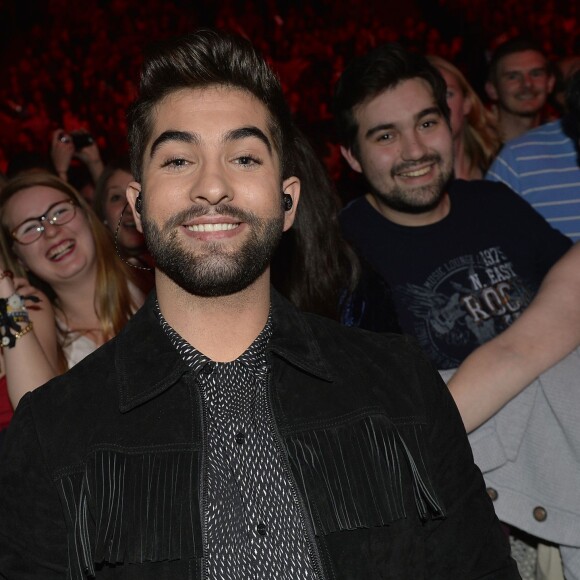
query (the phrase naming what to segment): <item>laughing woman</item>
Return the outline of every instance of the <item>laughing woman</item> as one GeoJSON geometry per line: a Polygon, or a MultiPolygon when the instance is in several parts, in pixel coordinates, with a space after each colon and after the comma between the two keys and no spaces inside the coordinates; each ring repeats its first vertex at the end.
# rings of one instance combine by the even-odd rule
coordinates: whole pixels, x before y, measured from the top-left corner
{"type": "MultiPolygon", "coordinates": [[[[0,238],[5,266],[17,275],[27,275],[32,284],[41,288],[50,299],[55,320],[58,356],[57,370],[73,366],[88,354],[118,333],[142,301],[142,295],[130,281],[129,273],[120,261],[112,259],[114,251],[110,236],[86,202],[75,189],[55,176],[43,173],[29,173],[15,178],[4,186],[0,194],[0,213],[1,219],[0,238]]],[[[6,357],[9,395],[14,407],[26,391],[39,385],[29,385],[25,390],[10,379],[10,360],[6,357]]],[[[23,334],[26,324],[14,325],[9,312],[3,328],[10,334],[23,334]]],[[[32,326],[28,333],[37,333],[32,326]]],[[[28,316],[24,312],[22,321],[28,316]]],[[[27,310],[25,300],[23,311],[27,310]]]]}

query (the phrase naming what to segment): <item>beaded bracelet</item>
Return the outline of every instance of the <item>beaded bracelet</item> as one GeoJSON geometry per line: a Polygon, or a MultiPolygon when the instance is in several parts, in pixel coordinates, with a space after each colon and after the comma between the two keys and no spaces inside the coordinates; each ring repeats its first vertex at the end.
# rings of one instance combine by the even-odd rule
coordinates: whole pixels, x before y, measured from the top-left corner
{"type": "Polygon", "coordinates": [[[35,296],[30,296],[24,297],[17,294],[14,294],[7,298],[0,298],[0,346],[10,348],[15,346],[17,339],[26,334],[32,330],[32,325],[24,300],[30,300],[37,303],[40,300],[35,296]],[[27,325],[22,329],[21,324],[27,325]]]}
{"type": "Polygon", "coordinates": [[[33,330],[33,322],[31,321],[30,320],[26,327],[14,334],[15,339],[16,339],[20,338],[28,333],[33,330]]]}

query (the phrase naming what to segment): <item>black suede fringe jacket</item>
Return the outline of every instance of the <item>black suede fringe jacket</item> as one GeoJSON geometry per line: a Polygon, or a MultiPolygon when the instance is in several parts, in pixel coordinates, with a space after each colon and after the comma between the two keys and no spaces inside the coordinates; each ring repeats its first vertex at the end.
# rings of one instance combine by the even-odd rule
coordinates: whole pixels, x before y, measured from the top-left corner
{"type": "MultiPolygon", "coordinates": [[[[318,580],[421,580],[515,579],[520,578],[470,450],[461,419],[443,381],[409,338],[345,328],[321,317],[301,314],[275,292],[272,298],[274,332],[268,348],[271,365],[270,389],[275,435],[305,521],[312,558],[318,580]]],[[[170,343],[154,314],[154,293],[119,335],[62,376],[24,397],[10,426],[0,463],[0,577],[12,579],[62,579],[107,578],[171,580],[203,578],[204,427],[199,393],[192,372],[170,343]]]]}

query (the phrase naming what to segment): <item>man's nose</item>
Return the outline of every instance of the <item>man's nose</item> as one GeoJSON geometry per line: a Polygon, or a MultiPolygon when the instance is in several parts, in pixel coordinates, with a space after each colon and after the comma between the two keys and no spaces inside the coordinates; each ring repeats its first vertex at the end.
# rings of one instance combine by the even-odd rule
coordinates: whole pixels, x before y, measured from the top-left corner
{"type": "Polygon", "coordinates": [[[427,149],[420,134],[416,131],[414,131],[406,135],[401,135],[401,157],[405,160],[416,160],[422,158],[425,154],[427,149]]]}
{"type": "Polygon", "coordinates": [[[529,74],[524,74],[523,77],[523,85],[527,88],[529,88],[533,86],[533,79],[531,75],[529,74]]]}
{"type": "Polygon", "coordinates": [[[233,197],[233,189],[224,167],[219,163],[204,163],[199,170],[196,179],[191,188],[190,195],[192,201],[209,203],[211,205],[216,205],[225,201],[230,201],[233,197]]]}

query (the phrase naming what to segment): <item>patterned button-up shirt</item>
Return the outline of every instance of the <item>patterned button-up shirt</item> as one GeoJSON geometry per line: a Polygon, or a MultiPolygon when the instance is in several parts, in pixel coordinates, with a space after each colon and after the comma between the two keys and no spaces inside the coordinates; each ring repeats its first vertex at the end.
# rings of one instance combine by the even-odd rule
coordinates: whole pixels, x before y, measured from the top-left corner
{"type": "Polygon", "coordinates": [[[234,361],[222,363],[212,361],[188,343],[166,322],[158,307],[157,312],[163,328],[182,357],[194,371],[201,393],[204,410],[206,439],[204,480],[205,566],[210,580],[259,580],[270,579],[309,580],[314,578],[307,540],[295,493],[287,473],[273,431],[273,417],[269,401],[268,384],[269,367],[266,354],[266,347],[272,333],[271,316],[263,330],[247,350],[234,361]]]}

